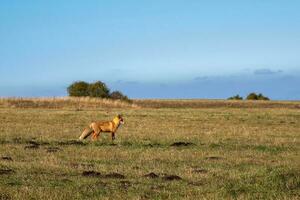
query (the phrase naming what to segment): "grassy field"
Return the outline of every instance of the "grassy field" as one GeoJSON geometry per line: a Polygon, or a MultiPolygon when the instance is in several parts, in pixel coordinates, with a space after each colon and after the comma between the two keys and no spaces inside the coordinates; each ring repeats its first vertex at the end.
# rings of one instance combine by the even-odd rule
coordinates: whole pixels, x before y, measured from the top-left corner
{"type": "Polygon", "coordinates": [[[0,99],[0,199],[197,199],[300,199],[300,102],[238,102],[234,101],[180,100],[135,100],[134,104],[117,102],[106,102],[90,99],[45,99],[41,100],[27,99],[0,99]],[[123,113],[125,124],[117,131],[116,140],[112,143],[109,135],[104,133],[98,142],[85,141],[80,143],[77,139],[84,128],[93,120],[109,120],[119,113],[123,113]]]}

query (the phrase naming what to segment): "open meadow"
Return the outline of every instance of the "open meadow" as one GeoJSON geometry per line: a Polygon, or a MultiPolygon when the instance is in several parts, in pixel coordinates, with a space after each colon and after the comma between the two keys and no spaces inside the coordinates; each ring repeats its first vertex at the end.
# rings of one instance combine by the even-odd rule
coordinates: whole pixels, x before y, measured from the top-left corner
{"type": "Polygon", "coordinates": [[[0,199],[198,199],[300,199],[300,102],[268,102],[205,100],[134,100],[133,104],[121,102],[90,99],[63,98],[59,99],[0,99],[0,199]],[[89,138],[82,142],[76,140],[85,127],[95,120],[110,120],[119,113],[123,114],[125,124],[116,132],[116,140],[112,143],[110,135],[106,133],[101,134],[99,141],[93,142],[89,138]]]}

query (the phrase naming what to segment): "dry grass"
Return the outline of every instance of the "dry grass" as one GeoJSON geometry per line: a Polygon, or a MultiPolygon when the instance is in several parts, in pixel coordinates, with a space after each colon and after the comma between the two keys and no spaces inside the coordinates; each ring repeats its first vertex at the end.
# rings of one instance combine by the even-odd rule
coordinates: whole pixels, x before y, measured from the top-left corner
{"type": "Polygon", "coordinates": [[[142,107],[155,108],[218,108],[222,107],[231,108],[296,108],[300,109],[300,102],[298,101],[259,101],[243,100],[245,101],[237,100],[218,100],[184,99],[180,100],[174,99],[167,99],[163,100],[159,99],[143,99],[137,100],[139,99],[132,101],[137,105],[138,105],[142,107]]]}
{"type": "Polygon", "coordinates": [[[47,97],[48,98],[0,98],[0,107],[23,108],[48,108],[57,109],[74,108],[79,110],[82,109],[87,109],[89,108],[93,109],[98,108],[138,108],[138,106],[130,102],[118,100],[106,99],[87,97],[55,97],[51,98],[47,97]]]}
{"type": "Polygon", "coordinates": [[[29,108],[64,109],[86,109],[109,108],[177,108],[281,108],[300,109],[300,101],[253,101],[221,100],[213,100],[191,99],[184,99],[180,100],[176,99],[136,99],[131,101],[127,101],[107,99],[96,98],[86,97],[55,97],[51,98],[47,97],[48,98],[0,98],[0,107],[5,108],[9,107],[14,108],[29,108]]]}
{"type": "MultiPolygon", "coordinates": [[[[5,107],[1,100],[0,117],[0,199],[159,199],[300,199],[300,110],[292,102],[286,107],[269,108],[269,106],[254,108],[228,107],[224,106],[203,108],[196,108],[188,101],[190,107],[170,108],[142,108],[141,104],[135,102],[140,108],[128,106],[111,108],[91,105],[78,110],[76,106],[67,106],[67,108],[37,107],[24,109],[9,106],[5,107]],[[92,143],[88,140],[82,143],[76,140],[85,126],[94,119],[110,119],[118,113],[123,113],[126,122],[116,135],[116,142],[112,144],[108,135],[103,133],[100,141],[92,143]]],[[[185,103],[179,101],[172,101],[177,105],[185,103]]],[[[207,105],[215,102],[205,101],[207,105]]],[[[275,102],[269,102],[271,106],[275,102]]]]}

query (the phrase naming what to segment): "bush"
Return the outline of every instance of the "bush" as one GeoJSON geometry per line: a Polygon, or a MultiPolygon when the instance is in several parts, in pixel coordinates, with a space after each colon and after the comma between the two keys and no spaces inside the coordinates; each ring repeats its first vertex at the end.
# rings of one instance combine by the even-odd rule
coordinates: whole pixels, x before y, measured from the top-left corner
{"type": "Polygon", "coordinates": [[[88,93],[90,97],[96,97],[105,98],[109,98],[109,90],[105,83],[101,82],[102,81],[97,81],[97,82],[89,84],[88,89],[88,93]]]}
{"type": "Polygon", "coordinates": [[[130,100],[127,96],[123,94],[119,91],[115,91],[111,93],[110,92],[109,88],[106,85],[106,84],[100,81],[97,81],[93,83],[90,83],[90,84],[83,81],[78,81],[73,83],[67,88],[67,89],[69,96],[73,96],[77,97],[86,96],[94,97],[107,98],[124,100],[129,102],[130,100]]]}
{"type": "Polygon", "coordinates": [[[243,97],[242,97],[238,95],[234,95],[236,96],[229,97],[228,100],[243,100],[243,97]]]}
{"type": "Polygon", "coordinates": [[[115,99],[126,100],[127,101],[130,99],[125,95],[124,95],[119,91],[115,91],[110,94],[110,98],[115,99]]]}
{"type": "Polygon", "coordinates": [[[78,97],[83,96],[89,96],[89,94],[88,90],[89,84],[83,81],[79,81],[72,83],[67,89],[67,90],[69,94],[69,96],[74,96],[78,97]]]}
{"type": "Polygon", "coordinates": [[[269,98],[264,96],[260,93],[258,95],[255,93],[250,93],[247,97],[246,99],[249,100],[271,100],[269,98]]]}
{"type": "Polygon", "coordinates": [[[248,100],[257,100],[258,98],[256,93],[252,93],[248,94],[249,95],[245,98],[248,100]]]}
{"type": "Polygon", "coordinates": [[[271,100],[269,98],[264,96],[260,93],[259,94],[257,97],[258,97],[258,100],[271,100]]]}

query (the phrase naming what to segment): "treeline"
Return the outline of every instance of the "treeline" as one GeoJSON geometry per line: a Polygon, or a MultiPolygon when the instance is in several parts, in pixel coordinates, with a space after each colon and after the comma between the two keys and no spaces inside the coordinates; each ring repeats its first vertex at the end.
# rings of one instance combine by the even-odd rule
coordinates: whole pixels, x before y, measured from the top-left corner
{"type": "Polygon", "coordinates": [[[78,97],[88,97],[86,96],[93,97],[105,98],[114,99],[118,99],[128,101],[130,101],[130,99],[120,91],[116,91],[110,92],[110,90],[105,83],[101,82],[102,81],[97,81],[93,83],[89,83],[82,81],[75,81],[77,82],[73,82],[67,89],[69,96],[78,97]]]}
{"type": "MultiPolygon", "coordinates": [[[[246,98],[244,99],[247,100],[270,100],[270,99],[262,94],[261,93],[257,94],[253,92],[253,93],[248,94],[246,98]]],[[[229,97],[228,100],[243,100],[243,97],[242,97],[238,95],[234,95],[236,96],[229,97]]]]}

